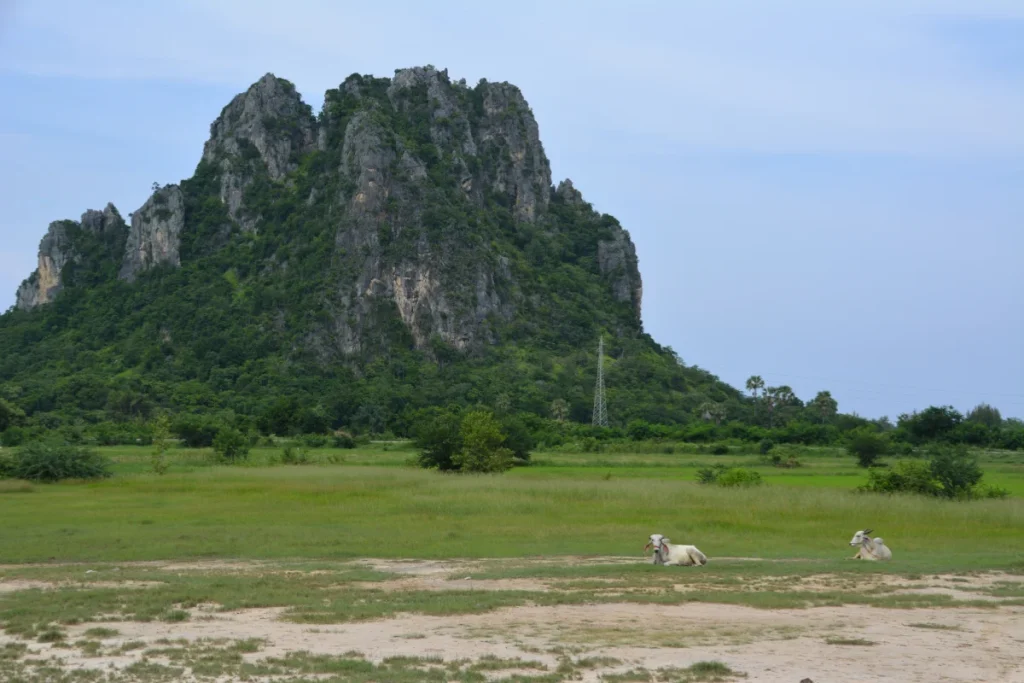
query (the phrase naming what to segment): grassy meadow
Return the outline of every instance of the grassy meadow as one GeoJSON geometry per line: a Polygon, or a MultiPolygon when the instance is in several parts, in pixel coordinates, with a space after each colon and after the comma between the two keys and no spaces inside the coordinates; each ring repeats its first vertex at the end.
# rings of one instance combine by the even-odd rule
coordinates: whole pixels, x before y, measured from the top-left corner
{"type": "Polygon", "coordinates": [[[255,448],[245,466],[215,465],[210,451],[173,448],[168,453],[170,472],[160,476],[150,472],[150,447],[115,447],[102,450],[115,461],[115,477],[95,483],[69,482],[47,485],[0,482],[0,563],[57,562],[107,562],[193,558],[306,559],[387,558],[503,558],[568,555],[639,555],[649,533],[663,533],[675,541],[697,544],[708,556],[806,560],[821,569],[833,564],[858,571],[842,561],[853,554],[847,543],[855,530],[871,526],[893,549],[895,560],[885,571],[937,571],[1024,567],[1024,455],[986,452],[982,458],[986,482],[1011,490],[1011,498],[962,503],[907,496],[876,496],[852,491],[867,478],[841,451],[809,449],[800,456],[805,466],[788,470],[765,465],[753,454],[715,456],[699,453],[537,453],[533,464],[498,476],[445,475],[409,466],[415,452],[403,444],[375,444],[356,450],[312,449],[313,465],[275,465],[280,448],[255,448]],[[696,468],[717,463],[741,464],[761,471],[765,484],[751,489],[726,489],[694,483],[696,468]]]}

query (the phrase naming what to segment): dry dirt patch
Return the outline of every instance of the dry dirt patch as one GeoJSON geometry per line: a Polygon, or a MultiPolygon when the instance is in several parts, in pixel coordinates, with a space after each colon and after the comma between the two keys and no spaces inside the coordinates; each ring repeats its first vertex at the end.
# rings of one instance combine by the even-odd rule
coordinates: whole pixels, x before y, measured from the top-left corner
{"type": "MultiPolygon", "coordinates": [[[[446,660],[495,658],[539,661],[554,672],[559,665],[585,658],[600,658],[600,664],[577,670],[578,680],[598,682],[601,675],[638,669],[682,668],[700,661],[717,660],[749,676],[746,680],[794,682],[808,677],[815,681],[992,681],[1024,683],[1024,663],[1017,653],[1024,647],[1024,608],[1012,606],[985,608],[895,609],[855,606],[771,610],[712,603],[642,604],[624,603],[511,607],[486,613],[454,616],[403,615],[367,622],[313,626],[282,620],[286,608],[219,611],[218,605],[202,605],[191,610],[188,622],[104,622],[102,626],[117,630],[116,636],[104,637],[100,653],[32,641],[33,656],[59,658],[65,669],[122,670],[141,660],[146,650],[167,641],[206,642],[218,639],[262,641],[262,649],[243,655],[250,663],[302,651],[334,656],[355,651],[378,663],[390,657],[440,658],[446,660]]],[[[803,577],[766,577],[746,582],[743,590],[837,591],[940,592],[961,599],[979,599],[981,591],[1022,584],[1024,577],[992,572],[967,576],[816,575],[803,577]]],[[[563,579],[469,579],[469,575],[499,561],[423,561],[367,560],[340,564],[339,568],[360,566],[401,575],[393,581],[351,583],[346,585],[398,591],[455,590],[556,592],[565,590],[563,579]]],[[[136,563],[163,571],[316,573],[263,562],[136,563]]],[[[132,581],[47,581],[0,578],[0,593],[20,590],[101,587],[145,588],[158,582],[132,581]]],[[[738,588],[696,581],[675,585],[676,590],[706,589],[726,591],[738,588]]],[[[66,626],[68,644],[80,641],[94,624],[66,626]]],[[[545,559],[499,563],[504,567],[555,562],[545,559]]],[[[613,558],[577,558],[574,563],[609,563],[613,558]]],[[[25,641],[0,633],[0,645],[25,641]]],[[[636,563],[636,558],[614,558],[618,562],[636,563]]],[[[608,579],[586,579],[599,584],[608,579]]]]}

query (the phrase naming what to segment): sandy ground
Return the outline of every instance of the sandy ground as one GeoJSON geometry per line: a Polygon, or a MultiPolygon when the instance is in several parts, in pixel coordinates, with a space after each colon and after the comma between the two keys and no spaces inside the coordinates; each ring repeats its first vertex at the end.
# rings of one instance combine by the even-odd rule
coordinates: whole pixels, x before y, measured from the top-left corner
{"type": "MultiPolygon", "coordinates": [[[[252,660],[299,651],[335,655],[356,651],[376,662],[395,656],[476,659],[487,656],[538,661],[554,668],[560,656],[613,658],[621,662],[581,672],[583,681],[599,681],[601,675],[638,668],[685,667],[699,661],[718,660],[747,675],[745,680],[796,683],[807,677],[816,683],[843,681],[895,681],[904,682],[981,681],[997,683],[1024,683],[1024,608],[1013,606],[892,609],[851,605],[802,609],[769,610],[722,604],[643,605],[623,603],[542,607],[513,607],[484,614],[443,617],[408,615],[362,623],[311,626],[281,620],[282,609],[259,609],[220,613],[214,605],[197,608],[188,622],[115,622],[102,624],[120,631],[106,646],[138,640],[153,646],[158,639],[264,639],[267,645],[258,653],[245,655],[252,660]]],[[[469,562],[364,561],[364,565],[404,575],[398,580],[371,585],[392,590],[557,590],[556,584],[530,579],[470,580],[465,575],[474,565],[469,562]]],[[[915,581],[880,575],[876,580],[906,592],[939,592],[959,598],[978,599],[972,588],[989,588],[998,581],[1020,583],[1024,577],[993,573],[967,577],[931,576],[915,581]]],[[[88,657],[77,650],[32,643],[33,651],[62,658],[67,668],[122,668],[139,659],[141,650],[113,656],[88,657]]],[[[801,590],[832,589],[847,577],[824,575],[800,579],[801,590]]],[[[40,587],[41,581],[0,581],[0,592],[40,587]]],[[[163,568],[226,570],[226,563],[166,564],[163,568]]],[[[72,642],[94,623],[67,628],[72,642]]],[[[233,564],[230,570],[247,571],[255,565],[233,564]]],[[[0,634],[0,644],[17,640],[0,634]]]]}

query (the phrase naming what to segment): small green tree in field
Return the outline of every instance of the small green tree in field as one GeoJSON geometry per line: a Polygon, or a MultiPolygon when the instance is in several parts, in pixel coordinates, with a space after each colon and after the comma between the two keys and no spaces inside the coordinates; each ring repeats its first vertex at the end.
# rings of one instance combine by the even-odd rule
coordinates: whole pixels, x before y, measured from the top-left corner
{"type": "Polygon", "coordinates": [[[168,448],[167,440],[170,438],[170,422],[166,415],[162,415],[153,421],[152,430],[152,434],[154,449],[151,458],[151,468],[153,472],[159,475],[166,474],[169,468],[169,464],[166,458],[166,452],[168,448]]]}
{"type": "Polygon", "coordinates": [[[872,427],[861,427],[851,431],[847,445],[847,451],[856,457],[860,466],[867,468],[875,464],[878,458],[887,452],[888,443],[884,436],[878,433],[872,427]]]}
{"type": "Polygon", "coordinates": [[[981,481],[983,474],[978,462],[977,457],[970,453],[965,446],[960,445],[956,447],[940,447],[932,450],[929,455],[931,474],[941,486],[942,496],[950,498],[970,498],[977,484],[981,481]]]}
{"type": "Polygon", "coordinates": [[[249,440],[239,430],[229,427],[224,427],[219,430],[213,441],[213,446],[214,450],[222,460],[229,462],[235,462],[247,458],[249,453],[249,440]]]}
{"type": "Polygon", "coordinates": [[[486,473],[503,472],[511,468],[513,463],[513,452],[504,446],[506,436],[499,423],[492,414],[486,411],[473,411],[466,414],[462,420],[460,430],[462,441],[462,449],[451,458],[461,471],[486,473]]]}
{"type": "Polygon", "coordinates": [[[414,443],[420,451],[419,463],[422,467],[450,471],[459,469],[453,457],[462,449],[462,439],[460,431],[460,417],[450,410],[433,409],[415,425],[414,443]]]}

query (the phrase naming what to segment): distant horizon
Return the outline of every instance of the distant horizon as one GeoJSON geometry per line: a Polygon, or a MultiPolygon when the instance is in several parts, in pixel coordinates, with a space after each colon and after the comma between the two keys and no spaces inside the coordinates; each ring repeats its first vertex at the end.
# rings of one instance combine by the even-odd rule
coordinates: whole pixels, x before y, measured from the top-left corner
{"type": "Polygon", "coordinates": [[[72,219],[112,202],[125,218],[144,203],[152,182],[175,183],[192,175],[214,118],[229,101],[266,73],[290,80],[316,112],[324,94],[353,72],[391,77],[396,69],[431,64],[455,81],[508,81],[521,89],[537,119],[555,183],[569,177],[595,209],[616,216],[635,241],[644,283],[643,327],[659,344],[742,391],[748,375],[761,375],[768,385],[790,385],[804,402],[829,389],[842,411],[876,419],[948,404],[965,413],[984,401],[1008,417],[1024,417],[1023,253],[1024,101],[1024,6],[995,0],[972,3],[910,1],[897,9],[872,1],[848,11],[795,1],[735,14],[721,8],[679,8],[669,3],[645,2],[625,13],[609,3],[529,8],[515,18],[461,1],[433,14],[413,3],[393,2],[355,10],[312,1],[303,12],[266,2],[146,7],[128,3],[13,2],[0,9],[0,82],[10,106],[0,113],[0,181],[6,210],[0,222],[0,312],[12,305],[17,286],[36,267],[37,246],[51,220],[72,219]],[[528,36],[520,50],[492,50],[528,36]],[[156,35],[131,30],[140,25],[161,25],[156,35]],[[320,19],[300,24],[300,14],[320,19]]]}

